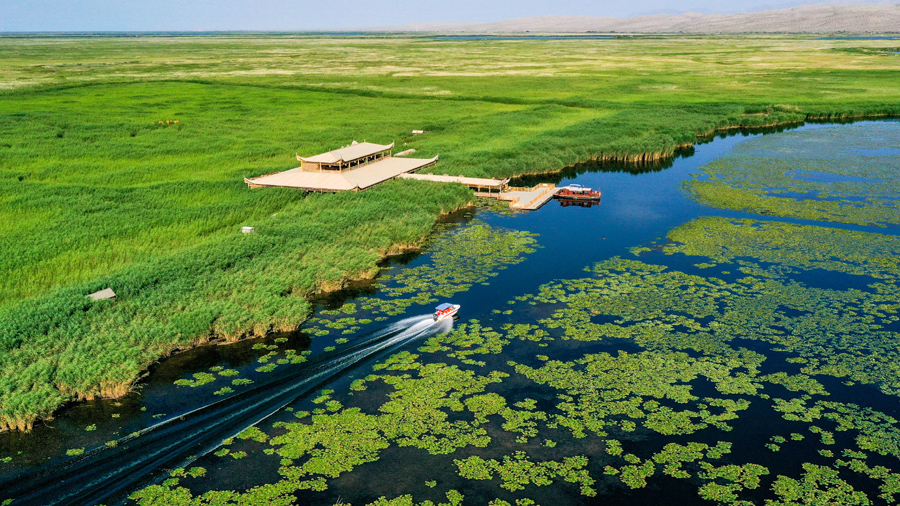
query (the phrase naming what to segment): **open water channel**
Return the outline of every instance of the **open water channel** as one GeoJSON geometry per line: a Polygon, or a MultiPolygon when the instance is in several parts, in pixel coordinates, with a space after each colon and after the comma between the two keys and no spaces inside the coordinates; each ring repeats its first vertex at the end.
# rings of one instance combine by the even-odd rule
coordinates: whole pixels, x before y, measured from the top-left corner
{"type": "MultiPolygon", "coordinates": [[[[177,468],[204,470],[157,489],[164,494],[180,488],[197,495],[216,490],[244,491],[264,484],[281,483],[303,504],[370,503],[381,497],[453,502],[456,490],[468,505],[500,500],[523,504],[727,504],[789,497],[777,490],[802,489],[830,493],[850,487],[873,504],[888,504],[890,478],[839,462],[847,450],[871,468],[900,471],[900,462],[888,443],[860,444],[866,438],[893,441],[900,433],[898,401],[891,373],[864,374],[859,363],[869,352],[892,358],[900,332],[889,292],[898,280],[895,266],[867,269],[866,256],[891,257],[899,234],[897,192],[875,195],[877,202],[852,203],[869,181],[895,188],[900,174],[830,171],[835,160],[863,159],[863,168],[896,162],[900,122],[881,121],[839,125],[808,125],[784,132],[725,134],[698,145],[665,166],[633,167],[588,164],[520,184],[538,182],[577,183],[604,191],[601,204],[589,207],[563,206],[554,200],[536,212],[512,213],[487,207],[462,211],[444,220],[431,245],[420,253],[388,260],[382,278],[321,300],[314,318],[295,333],[180,352],[154,366],[137,391],[122,399],[77,403],[29,433],[0,433],[0,500],[16,499],[12,504],[114,504],[139,488],[161,483],[177,468]],[[423,406],[444,414],[423,423],[481,434],[479,442],[468,441],[446,428],[411,434],[404,424],[386,416],[377,423],[401,428],[378,435],[376,449],[334,476],[306,465],[310,458],[334,458],[333,442],[293,453],[272,438],[292,433],[285,423],[319,423],[330,431],[346,408],[374,417],[387,414],[389,402],[403,396],[395,383],[372,377],[374,365],[407,351],[407,365],[377,371],[423,380],[421,389],[450,388],[433,395],[461,400],[460,405],[423,406]],[[785,215],[767,208],[725,209],[702,204],[688,195],[690,181],[720,181],[711,164],[735,155],[739,164],[792,159],[816,142],[827,144],[844,130],[860,141],[831,148],[822,172],[806,166],[784,169],[799,187],[768,186],[766,195],[859,207],[882,206],[875,219],[818,219],[834,215],[834,208],[785,215]],[[752,376],[759,388],[731,388],[720,375],[705,373],[674,380],[654,390],[614,383],[651,366],[614,362],[650,354],[677,355],[683,363],[661,368],[659,377],[703,364],[732,378],[752,376]],[[499,370],[508,377],[467,387],[425,385],[425,369],[444,363],[482,379],[499,370]],[[740,242],[710,225],[695,241],[707,249],[666,251],[692,241],[666,236],[701,218],[751,231],[740,242]],[[804,250],[808,258],[780,257],[772,252],[803,250],[792,238],[830,234],[860,234],[819,255],[804,250]],[[611,367],[624,367],[618,379],[571,378],[589,368],[584,360],[613,360],[611,367]],[[878,411],[837,428],[826,414],[850,404],[878,411]],[[438,300],[462,304],[459,320],[433,323],[428,315],[438,300]],[[706,446],[676,466],[661,453],[666,444],[706,446]],[[725,471],[709,471],[752,464],[767,468],[761,480],[728,478],[725,471]],[[872,237],[887,245],[847,252],[846,244],[872,237]],[[507,411],[477,411],[474,399],[505,403],[507,411]],[[725,339],[712,326],[743,314],[725,339]],[[796,344],[805,332],[817,335],[815,351],[796,344]],[[710,483],[731,489],[734,499],[701,489],[710,483]],[[639,316],[617,308],[629,302],[648,305],[639,316]],[[688,277],[660,282],[657,266],[688,277]],[[753,145],[762,137],[801,136],[781,143],[753,145]],[[615,398],[630,399],[632,412],[605,404],[615,398]],[[231,439],[253,424],[261,430],[254,438],[231,439]],[[755,302],[780,318],[774,324],[752,308],[755,302]],[[591,427],[590,418],[618,420],[602,430],[591,427]],[[754,237],[769,224],[779,227],[777,236],[754,237]],[[847,305],[826,316],[822,307],[838,300],[847,305]],[[709,450],[721,441],[730,446],[724,457],[709,450]],[[864,347],[840,342],[860,337],[873,340],[864,347]],[[859,419],[881,420],[877,435],[859,419]],[[690,388],[692,399],[680,399],[672,389],[690,388]],[[712,406],[724,409],[729,416],[711,420],[712,406]],[[637,330],[654,327],[681,340],[637,330]],[[635,299],[608,300],[625,292],[637,294],[635,299]],[[857,185],[828,192],[820,185],[857,185]],[[772,306],[777,297],[804,299],[772,306]],[[611,279],[641,280],[600,286],[611,279]],[[845,362],[828,359],[828,355],[849,355],[845,362]],[[714,309],[691,309],[705,300],[714,309]],[[296,485],[314,477],[321,485],[296,485]],[[487,327],[502,337],[484,338],[487,327]],[[644,484],[633,476],[649,471],[644,484]],[[564,460],[583,455],[587,463],[564,460]]],[[[360,437],[351,423],[332,437],[350,443],[360,437]]]]}

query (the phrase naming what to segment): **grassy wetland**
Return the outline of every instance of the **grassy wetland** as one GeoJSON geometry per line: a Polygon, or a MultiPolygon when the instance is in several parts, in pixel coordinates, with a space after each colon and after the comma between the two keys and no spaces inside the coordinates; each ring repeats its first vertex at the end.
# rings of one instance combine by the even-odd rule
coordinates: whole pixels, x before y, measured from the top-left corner
{"type": "MultiPolygon", "coordinates": [[[[142,403],[132,388],[151,364],[175,351],[205,343],[257,338],[244,361],[185,364],[164,390],[204,402],[227,399],[319,354],[339,353],[361,334],[450,298],[460,299],[468,313],[451,331],[404,348],[225,443],[221,448],[132,496],[138,504],[290,504],[294,502],[373,504],[530,504],[653,501],[674,493],[683,504],[891,504],[900,490],[897,348],[897,122],[807,128],[744,140],[716,139],[703,166],[638,175],[590,173],[574,179],[603,186],[604,195],[643,190],[639,211],[604,197],[604,230],[588,216],[548,209],[526,215],[469,210],[462,223],[434,226],[439,216],[471,205],[473,198],[465,187],[396,180],[359,194],[309,195],[281,189],[247,190],[241,179],[294,167],[294,153],[313,154],[357,140],[395,142],[424,156],[442,156],[433,172],[500,177],[554,172],[586,160],[647,162],[669,159],[705,136],[725,130],[900,114],[895,79],[900,63],[890,40],[823,40],[789,37],[652,37],[568,41],[226,36],[186,37],[0,39],[0,202],[0,400],[0,428],[28,430],[70,401],[107,397],[142,403]],[[384,272],[383,257],[421,247],[425,255],[394,264],[369,292],[324,307],[314,296],[384,272]],[[582,227],[593,235],[575,252],[564,252],[558,243],[582,227]],[[110,286],[118,300],[91,303],[83,295],[110,286]],[[306,341],[276,333],[299,328],[306,341]],[[257,226],[257,234],[239,234],[242,225],[257,226]]],[[[75,458],[96,445],[114,446],[138,421],[177,415],[144,407],[118,429],[92,424],[61,452],[75,458]]],[[[25,458],[0,450],[0,466],[25,458]]]]}
{"type": "MultiPolygon", "coordinates": [[[[669,230],[666,236],[584,267],[580,275],[550,281],[502,301],[494,298],[505,291],[483,275],[489,286],[479,298],[477,285],[466,292],[487,307],[472,307],[450,333],[430,337],[357,372],[349,387],[324,390],[272,422],[228,441],[219,453],[132,495],[139,504],[291,504],[295,501],[384,505],[467,504],[634,504],[668,499],[669,503],[737,505],[894,504],[900,492],[897,352],[900,239],[895,224],[847,230],[841,217],[801,223],[697,205],[695,218],[669,230]],[[229,454],[256,454],[265,478],[250,487],[230,490],[216,486],[241,467],[229,454]]],[[[491,223],[532,230],[541,249],[528,248],[506,262],[511,270],[520,264],[550,275],[560,269],[535,265],[543,247],[566,259],[565,247],[547,242],[545,234],[568,208],[546,209],[521,217],[485,214],[435,243],[433,256],[385,282],[384,297],[407,298],[406,287],[444,272],[447,251],[475,249],[491,223]]],[[[810,128],[748,139],[729,151],[762,156],[774,142],[803,158],[803,145],[842,132],[846,156],[839,175],[862,174],[874,161],[851,153],[873,139],[900,140],[900,126],[893,122],[810,128]]],[[[318,324],[379,314],[365,298],[325,314],[318,324]]],[[[722,156],[684,180],[687,188],[705,181],[722,156]]],[[[769,164],[759,164],[745,179],[762,182],[769,177],[769,164]]],[[[490,242],[525,240],[509,230],[496,229],[490,242]]],[[[685,200],[691,195],[676,187],[670,190],[685,200]]],[[[887,165],[897,156],[880,154],[887,165]]]]}

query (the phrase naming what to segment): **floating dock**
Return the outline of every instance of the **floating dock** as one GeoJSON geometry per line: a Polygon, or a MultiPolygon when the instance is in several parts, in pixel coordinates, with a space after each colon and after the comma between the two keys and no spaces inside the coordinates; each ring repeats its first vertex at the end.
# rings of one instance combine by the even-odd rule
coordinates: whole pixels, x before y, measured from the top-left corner
{"type": "Polygon", "coordinates": [[[540,184],[532,188],[516,187],[508,187],[509,179],[502,180],[443,175],[419,174],[406,173],[398,176],[402,178],[423,180],[446,183],[460,183],[476,190],[475,196],[499,199],[510,202],[510,208],[518,210],[535,210],[541,207],[562,189],[550,184],[540,184]]]}
{"type": "Polygon", "coordinates": [[[491,192],[476,192],[476,196],[492,198],[510,202],[510,208],[518,210],[536,210],[545,204],[555,196],[561,189],[552,184],[543,183],[531,188],[513,187],[508,187],[502,191],[497,193],[491,192]]]}

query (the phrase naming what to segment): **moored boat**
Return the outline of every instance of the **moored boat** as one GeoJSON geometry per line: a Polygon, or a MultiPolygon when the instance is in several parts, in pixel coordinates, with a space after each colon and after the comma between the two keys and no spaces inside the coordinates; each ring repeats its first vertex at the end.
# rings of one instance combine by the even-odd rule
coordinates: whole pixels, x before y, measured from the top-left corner
{"type": "Polygon", "coordinates": [[[460,305],[456,304],[443,303],[439,305],[435,308],[435,312],[433,316],[435,321],[439,321],[452,316],[456,314],[460,308],[460,305]]]}
{"type": "Polygon", "coordinates": [[[570,184],[570,185],[563,187],[556,193],[555,197],[559,199],[570,200],[600,200],[601,196],[601,191],[587,188],[579,184],[570,184]]]}

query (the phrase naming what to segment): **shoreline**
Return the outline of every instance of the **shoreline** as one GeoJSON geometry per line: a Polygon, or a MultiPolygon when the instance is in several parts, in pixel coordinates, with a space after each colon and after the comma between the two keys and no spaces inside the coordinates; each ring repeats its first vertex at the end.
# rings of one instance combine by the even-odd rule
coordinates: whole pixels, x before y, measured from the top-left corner
{"type": "Polygon", "coordinates": [[[664,162],[675,158],[679,151],[689,149],[720,134],[747,132],[752,133],[768,133],[764,130],[787,127],[800,127],[808,123],[833,124],[852,123],[858,121],[898,119],[900,115],[884,113],[873,114],[834,115],[824,116],[807,116],[805,119],[782,121],[750,126],[735,124],[718,127],[703,133],[696,134],[697,141],[675,145],[671,151],[647,152],[630,155],[619,155],[605,156],[601,154],[586,160],[567,165],[555,170],[530,172],[510,176],[513,180],[520,178],[559,174],[587,163],[604,163],[630,165],[638,167],[642,164],[664,162]]]}
{"type": "MultiPolygon", "coordinates": [[[[242,334],[235,338],[210,332],[203,337],[197,336],[181,346],[177,346],[165,351],[152,361],[143,365],[140,373],[130,380],[112,385],[98,385],[95,392],[75,395],[55,408],[51,414],[46,416],[35,415],[25,419],[5,419],[0,416],[0,433],[9,432],[30,432],[36,423],[53,420],[57,413],[73,405],[97,399],[117,400],[139,390],[141,381],[147,377],[152,366],[172,356],[206,346],[221,346],[234,344],[253,339],[264,338],[274,333],[298,331],[303,324],[308,321],[312,314],[308,313],[292,329],[281,329],[271,325],[264,334],[258,335],[252,332],[242,334]]],[[[371,277],[347,276],[340,281],[340,286],[332,290],[320,290],[302,297],[311,304],[317,299],[338,293],[354,282],[374,281],[382,268],[377,265],[392,257],[421,251],[436,231],[436,227],[444,218],[462,210],[474,207],[474,201],[469,201],[465,205],[435,215],[431,230],[416,243],[396,244],[380,255],[371,277]]]]}

